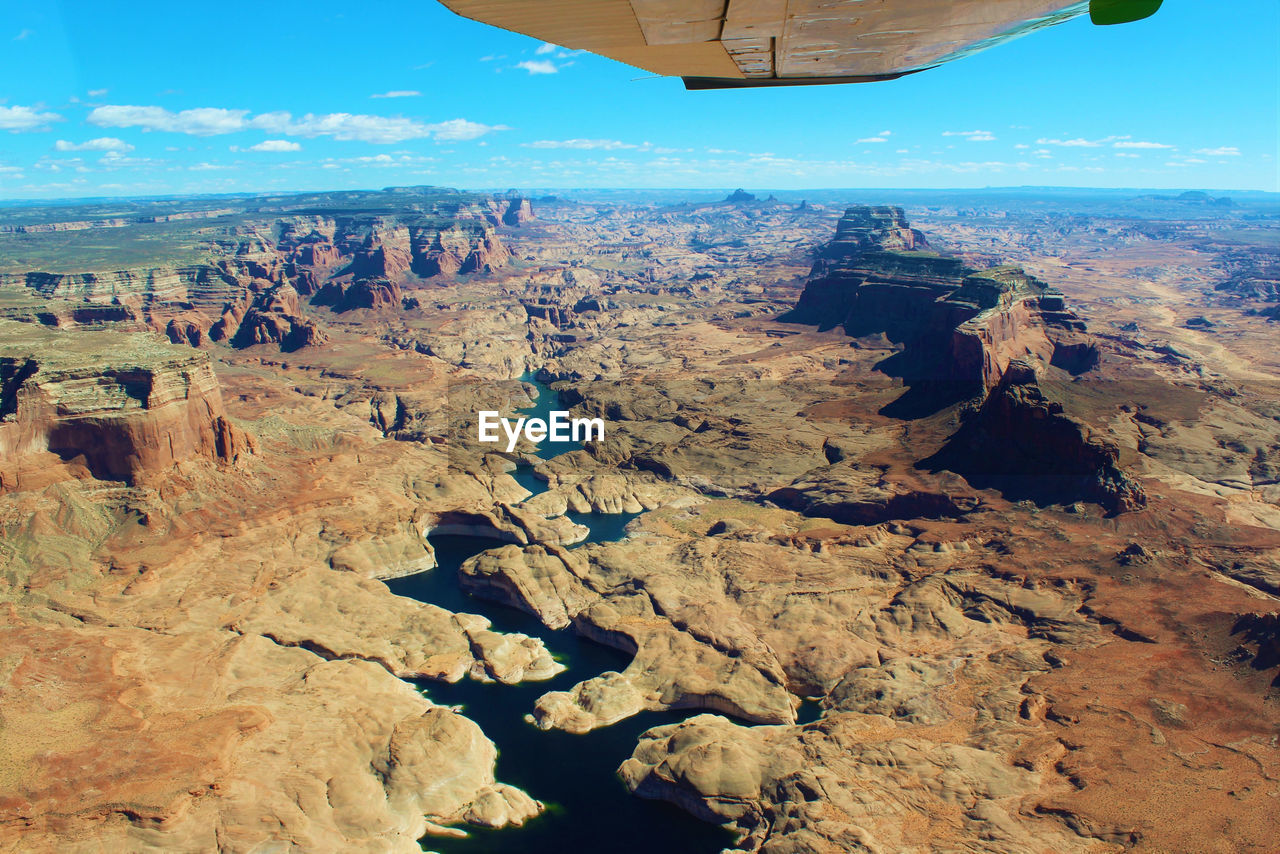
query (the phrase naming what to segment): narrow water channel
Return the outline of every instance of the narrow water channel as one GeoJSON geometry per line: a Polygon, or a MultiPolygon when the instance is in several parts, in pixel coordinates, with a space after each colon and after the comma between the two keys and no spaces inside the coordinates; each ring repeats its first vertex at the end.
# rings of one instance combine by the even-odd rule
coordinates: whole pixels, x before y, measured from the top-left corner
{"type": "MultiPolygon", "coordinates": [[[[467,558],[498,545],[494,540],[476,537],[444,536],[430,538],[439,564],[431,571],[386,582],[393,592],[452,610],[482,614],[491,620],[495,629],[538,637],[567,669],[552,680],[509,685],[463,680],[454,684],[422,680],[417,683],[429,700],[440,705],[459,705],[498,747],[497,779],[518,786],[548,806],[546,812],[522,827],[491,831],[470,829],[467,839],[427,837],[423,848],[445,854],[557,854],[564,852],[616,852],[620,854],[712,854],[733,843],[730,831],[701,821],[668,803],[632,797],[615,774],[617,766],[631,755],[640,734],[651,727],[683,720],[690,712],[645,713],[584,735],[539,730],[524,720],[538,697],[549,691],[564,690],[603,671],[625,669],[631,656],[579,637],[569,629],[553,632],[524,612],[469,596],[458,585],[458,569],[467,558]]],[[[570,514],[570,519],[591,529],[586,543],[623,539],[626,525],[636,514],[570,514]]],[[[536,386],[539,394],[535,406],[519,411],[524,416],[545,418],[556,403],[556,393],[528,374],[520,379],[536,386]]],[[[544,491],[547,485],[533,476],[531,467],[521,466],[513,476],[534,494],[544,491]]],[[[538,456],[546,459],[581,447],[571,443],[542,443],[538,456]]]]}

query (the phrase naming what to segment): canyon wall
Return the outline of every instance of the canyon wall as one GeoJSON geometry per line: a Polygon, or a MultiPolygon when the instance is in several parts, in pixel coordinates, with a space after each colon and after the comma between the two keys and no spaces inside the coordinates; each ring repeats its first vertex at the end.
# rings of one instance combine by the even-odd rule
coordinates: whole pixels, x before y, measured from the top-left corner
{"type": "Polygon", "coordinates": [[[29,291],[48,302],[32,319],[54,327],[110,320],[164,333],[171,341],[198,347],[212,340],[240,348],[266,344],[288,352],[323,342],[327,335],[307,305],[325,306],[336,312],[402,307],[403,286],[457,275],[490,273],[507,265],[512,257],[497,229],[520,225],[534,217],[527,199],[493,198],[472,204],[460,196],[397,210],[293,211],[249,217],[204,239],[200,262],[77,272],[38,270],[0,273],[0,289],[29,291]]]}
{"type": "Polygon", "coordinates": [[[1017,267],[1005,266],[978,271],[966,266],[963,260],[931,251],[923,234],[909,227],[901,208],[856,206],[849,209],[839,223],[834,239],[821,250],[796,307],[784,319],[829,328],[840,326],[853,337],[883,336],[903,349],[890,368],[905,379],[956,383],[983,392],[996,387],[1011,359],[1029,357],[1077,370],[1085,370],[1097,356],[1079,336],[1086,325],[1065,308],[1062,295],[1017,267]]]}
{"type": "Polygon", "coordinates": [[[928,250],[924,236],[910,228],[901,209],[858,206],[847,210],[831,243],[821,249],[797,306],[783,320],[840,328],[853,337],[895,350],[877,366],[882,372],[902,379],[907,392],[881,412],[911,418],[926,416],[967,399],[971,402],[965,422],[944,448],[919,465],[958,472],[977,485],[994,486],[1043,502],[1093,501],[1113,513],[1136,509],[1147,503],[1141,487],[1118,468],[1118,449],[1092,437],[1086,426],[1064,413],[1064,406],[1041,389],[1039,374],[1056,371],[1079,375],[1096,366],[1100,354],[1083,321],[1066,307],[1063,295],[1014,265],[973,270],[961,260],[928,250]]]}
{"type": "Polygon", "coordinates": [[[206,353],[162,343],[157,337],[144,333],[130,334],[122,342],[120,333],[92,332],[65,333],[30,324],[0,320],[0,490],[16,488],[26,469],[41,468],[52,455],[69,462],[79,462],[97,479],[133,482],[196,456],[228,464],[253,449],[255,441],[226,418],[215,374],[206,353]]]}

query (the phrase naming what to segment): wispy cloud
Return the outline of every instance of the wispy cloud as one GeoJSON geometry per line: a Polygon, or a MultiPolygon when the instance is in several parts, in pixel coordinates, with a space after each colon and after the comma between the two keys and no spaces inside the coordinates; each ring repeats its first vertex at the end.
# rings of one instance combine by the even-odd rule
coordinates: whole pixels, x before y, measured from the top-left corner
{"type": "Polygon", "coordinates": [[[22,41],[27,39],[36,33],[32,30],[24,27],[17,35],[13,37],[12,41],[22,41]]]}
{"type": "Polygon", "coordinates": [[[945,137],[962,137],[971,142],[978,142],[993,141],[998,138],[991,132],[986,130],[972,130],[970,131],[946,131],[941,134],[945,137]]]}
{"type": "Polygon", "coordinates": [[[109,89],[104,88],[99,89],[92,89],[87,91],[88,96],[94,98],[102,97],[108,94],[109,89]]]}
{"type": "Polygon", "coordinates": [[[535,50],[535,54],[540,55],[545,55],[554,53],[559,47],[553,43],[545,42],[535,50]]]}
{"type": "Polygon", "coordinates": [[[1119,149],[1136,149],[1159,150],[1170,150],[1176,148],[1172,145],[1147,141],[1135,141],[1122,140],[1113,143],[1113,147],[1119,149]]]}
{"type": "MultiPolygon", "coordinates": [[[[602,139],[575,138],[563,140],[539,140],[521,144],[524,148],[617,151],[625,150],[665,155],[686,152],[692,150],[658,146],[650,142],[630,143],[618,140],[602,139]]],[[[720,152],[716,149],[709,150],[714,153],[720,152]]]]}
{"type": "Polygon", "coordinates": [[[1112,135],[1098,139],[1090,139],[1078,137],[1068,139],[1048,138],[1041,138],[1036,141],[1038,145],[1046,145],[1073,148],[1096,148],[1109,145],[1117,149],[1146,150],[1175,150],[1177,146],[1151,141],[1133,140],[1130,135],[1112,135]]]}
{"type": "Polygon", "coordinates": [[[54,146],[55,150],[62,152],[85,151],[109,151],[126,152],[134,150],[134,146],[120,139],[112,137],[99,137],[80,143],[75,143],[65,140],[57,140],[54,146]]]}
{"type": "Polygon", "coordinates": [[[217,108],[198,108],[174,112],[158,106],[107,105],[94,108],[86,120],[101,127],[138,127],[146,131],[167,131],[202,136],[224,134],[246,129],[249,111],[217,108]]]}
{"type": "Polygon", "coordinates": [[[515,67],[526,71],[531,75],[542,75],[558,73],[559,67],[553,62],[549,60],[526,60],[517,63],[515,67]]]}
{"type": "Polygon", "coordinates": [[[1235,146],[1221,146],[1223,147],[1198,149],[1194,152],[1201,155],[1217,157],[1229,156],[1233,157],[1242,155],[1239,148],[1235,146]]]}
{"type": "Polygon", "coordinates": [[[21,131],[45,129],[50,123],[64,120],[61,115],[51,112],[43,112],[31,107],[23,106],[0,106],[0,130],[21,131]]]}
{"type": "Polygon", "coordinates": [[[1048,138],[1039,138],[1035,143],[1039,145],[1049,145],[1063,147],[1100,147],[1103,143],[1100,141],[1094,141],[1083,138],[1062,139],[1048,138]]]}
{"type": "Polygon", "coordinates": [[[459,118],[435,123],[425,123],[411,118],[342,113],[312,114],[296,117],[285,110],[250,116],[249,111],[217,108],[198,108],[174,112],[155,106],[110,105],[93,108],[87,121],[102,127],[138,127],[146,131],[164,131],[200,136],[218,135],[249,130],[259,130],[279,135],[308,137],[327,136],[338,140],[388,144],[414,139],[434,138],[443,141],[462,141],[474,139],[494,131],[509,129],[502,125],[488,125],[459,118]]]}
{"type": "Polygon", "coordinates": [[[509,126],[503,125],[488,125],[459,118],[433,124],[427,126],[435,139],[443,141],[467,141],[479,138],[491,132],[510,130],[509,126]]]}
{"type": "Polygon", "coordinates": [[[626,143],[618,140],[576,138],[564,140],[539,140],[523,144],[523,147],[542,149],[611,150],[632,149],[640,148],[637,144],[626,143]]]}
{"type": "Polygon", "coordinates": [[[369,98],[376,99],[387,99],[413,97],[419,97],[422,93],[416,90],[391,90],[386,92],[372,95],[369,98]]]}
{"type": "Polygon", "coordinates": [[[303,148],[299,143],[287,140],[276,140],[265,140],[249,147],[245,150],[259,152],[294,152],[299,151],[303,148]]]}
{"type": "Polygon", "coordinates": [[[888,141],[888,137],[892,135],[892,131],[884,130],[873,136],[863,138],[856,140],[856,144],[862,144],[885,143],[888,141]]]}

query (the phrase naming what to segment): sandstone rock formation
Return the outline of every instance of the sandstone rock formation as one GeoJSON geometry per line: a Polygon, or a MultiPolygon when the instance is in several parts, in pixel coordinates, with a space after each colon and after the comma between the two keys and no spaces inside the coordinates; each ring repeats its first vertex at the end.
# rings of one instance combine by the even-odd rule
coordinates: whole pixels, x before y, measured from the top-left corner
{"type": "Polygon", "coordinates": [[[1147,505],[1145,490],[1118,467],[1119,450],[1116,445],[1090,435],[1088,428],[1064,414],[1062,405],[1048,398],[1037,385],[1034,367],[1020,360],[1010,361],[1000,383],[941,451],[921,464],[949,469],[963,474],[972,484],[983,485],[999,484],[1006,493],[1054,503],[1067,503],[1080,499],[1092,501],[1115,513],[1139,509],[1147,505]]]}
{"type": "Polygon", "coordinates": [[[48,465],[47,457],[80,463],[96,478],[132,483],[196,456],[231,464],[254,449],[255,441],[226,417],[216,377],[206,354],[162,343],[150,334],[64,333],[24,323],[0,321],[0,451],[3,461],[0,488],[17,489],[25,471],[34,472],[48,465]]]}
{"type": "MultiPolygon", "coordinates": [[[[151,347],[197,361],[177,372],[198,403],[211,364],[226,420],[254,436],[256,453],[193,453],[125,483],[49,453],[28,453],[0,503],[0,849],[418,851],[422,836],[521,823],[541,811],[541,769],[499,780],[519,757],[503,729],[429,702],[405,680],[478,682],[532,719],[519,733],[617,765],[627,786],[739,831],[741,851],[1269,851],[1276,836],[1276,622],[1280,449],[1272,327],[1224,302],[1194,223],[1081,214],[1059,200],[984,209],[944,199],[913,216],[954,258],[935,256],[899,212],[866,210],[840,226],[841,249],[822,249],[839,218],[826,193],[807,205],[547,200],[517,231],[504,224],[506,202],[423,188],[226,201],[240,212],[199,222],[200,247],[131,275],[16,272],[0,281],[0,315],[57,346],[3,365],[3,389],[36,390],[49,365],[90,342],[114,344],[87,383],[144,427],[152,416],[115,373],[118,352],[151,347]],[[474,443],[475,411],[529,406],[528,371],[554,387],[564,408],[608,419],[606,439],[547,460],[474,443]],[[561,667],[535,636],[497,631],[486,598],[625,653],[615,671],[569,659],[564,684],[508,686],[555,675],[561,667]],[[825,278],[845,280],[892,323],[861,337],[777,319],[825,278]],[[377,578],[442,571],[447,533],[482,535],[492,546],[464,564],[468,607],[396,597],[377,578]],[[971,400],[905,414],[890,407],[917,378],[903,356],[929,345],[961,356],[971,400]],[[534,729],[589,732],[649,709],[704,712],[619,747],[618,729],[581,738],[534,729]],[[420,276],[414,262],[460,269],[488,234],[520,261],[479,274],[420,276]],[[1001,481],[1013,462],[1071,485],[1063,495],[1026,494],[1001,481]],[[278,343],[300,322],[316,322],[324,337],[283,354],[278,343]],[[246,328],[244,350],[210,340],[225,305],[229,338],[246,328]],[[1044,281],[1059,284],[1095,331],[1091,336],[1044,281]],[[576,512],[628,514],[596,521],[591,544],[576,512]],[[946,467],[917,464],[950,451],[946,467]]],[[[610,834],[644,833],[619,813],[610,834]]],[[[448,578],[427,575],[420,590],[444,591],[448,578]]],[[[584,808],[603,812],[614,785],[584,808]]]]}
{"type": "Polygon", "coordinates": [[[489,202],[489,221],[495,225],[518,226],[530,221],[534,218],[533,210],[529,200],[518,196],[510,196],[506,198],[496,198],[489,202]]]}
{"type": "Polygon", "coordinates": [[[261,344],[276,344],[282,350],[288,352],[323,343],[325,334],[314,321],[302,317],[298,293],[291,285],[266,283],[259,293],[247,292],[244,303],[226,306],[221,317],[210,329],[209,336],[214,341],[226,340],[234,347],[241,348],[261,344]]]}
{"type": "Polygon", "coordinates": [[[877,718],[838,713],[806,727],[740,727],[723,718],[706,715],[646,732],[635,753],[618,771],[637,796],[667,799],[712,821],[729,822],[746,831],[745,850],[766,852],[803,851],[929,851],[965,844],[962,840],[978,836],[984,851],[1012,854],[1034,850],[1078,851],[1101,850],[1065,828],[1025,819],[1018,806],[1043,780],[1040,771],[1007,766],[1002,756],[979,747],[897,735],[877,718]],[[926,823],[912,820],[920,811],[947,818],[926,823]]]}
{"type": "Polygon", "coordinates": [[[1062,296],[1016,267],[999,267],[976,272],[957,259],[928,251],[923,234],[909,227],[901,208],[873,208],[861,206],[849,209],[838,225],[835,239],[822,250],[796,307],[785,319],[795,322],[841,326],[853,337],[882,335],[904,347],[883,369],[914,382],[956,386],[943,392],[946,401],[995,387],[1011,359],[1031,357],[1080,373],[1097,361],[1097,351],[1079,336],[1086,326],[1065,308],[1062,296]]]}
{"type": "MultiPolygon", "coordinates": [[[[1063,296],[1016,267],[1003,266],[975,272],[960,259],[925,251],[924,236],[909,227],[901,208],[854,207],[842,217],[835,239],[822,250],[796,307],[784,320],[838,325],[858,339],[879,339],[900,347],[876,367],[903,380],[909,390],[881,411],[888,415],[920,417],[970,397],[979,407],[946,448],[921,464],[964,474],[972,483],[990,486],[997,483],[1017,494],[1054,502],[1095,501],[1115,513],[1145,506],[1143,489],[1118,468],[1118,448],[1089,438],[1087,427],[1070,417],[1034,383],[1037,369],[1078,375],[1095,367],[1099,358],[1098,345],[1085,334],[1085,323],[1066,309],[1063,296]]],[[[777,498],[798,507],[833,505],[832,473],[823,473],[815,483],[780,491],[777,498]]],[[[865,488],[861,503],[840,511],[819,511],[845,521],[872,520],[865,488]]]]}
{"type": "Polygon", "coordinates": [[[331,281],[322,286],[311,301],[315,304],[328,306],[339,312],[362,308],[375,309],[388,308],[400,308],[404,298],[402,289],[396,282],[381,278],[367,278],[354,281],[331,281]]]}
{"type": "Polygon", "coordinates": [[[327,332],[300,299],[341,312],[356,309],[402,308],[402,285],[412,281],[501,269],[511,258],[494,226],[485,221],[494,207],[500,224],[516,225],[533,217],[528,201],[521,199],[488,199],[427,188],[400,188],[373,195],[366,210],[343,197],[366,194],[339,194],[314,200],[303,197],[291,208],[260,207],[256,210],[221,210],[209,216],[238,218],[239,224],[201,247],[199,262],[103,271],[66,272],[41,270],[0,274],[0,287],[25,287],[49,299],[84,300],[73,309],[47,313],[47,323],[132,320],[165,334],[174,342],[202,346],[209,340],[239,348],[265,344],[290,352],[324,343],[327,332]],[[384,214],[389,199],[407,207],[384,214]]]}
{"type": "Polygon", "coordinates": [[[414,852],[422,834],[463,822],[489,827],[521,823],[542,810],[527,794],[494,780],[495,749],[472,722],[447,709],[435,707],[377,665],[364,661],[322,660],[306,650],[283,648],[260,636],[210,632],[170,634],[115,627],[60,627],[10,619],[0,630],[8,657],[7,689],[0,700],[7,762],[0,814],[21,826],[19,846],[25,850],[65,850],[69,838],[117,850],[197,850],[290,844],[311,849],[414,852]]]}

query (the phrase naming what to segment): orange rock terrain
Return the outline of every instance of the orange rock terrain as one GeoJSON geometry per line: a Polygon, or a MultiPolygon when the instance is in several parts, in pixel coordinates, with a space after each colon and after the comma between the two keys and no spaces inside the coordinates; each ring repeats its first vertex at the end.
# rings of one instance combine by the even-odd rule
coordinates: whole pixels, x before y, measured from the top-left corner
{"type": "MultiPolygon", "coordinates": [[[[650,710],[687,710],[688,718],[647,730],[628,754],[609,757],[634,795],[665,800],[736,832],[736,851],[1271,851],[1280,828],[1280,410],[1266,261],[1248,261],[1235,213],[1092,220],[1075,233],[1042,210],[904,210],[741,199],[670,205],[480,197],[416,187],[295,199],[228,201],[193,218],[190,256],[148,258],[146,264],[8,265],[0,273],[0,849],[31,850],[446,850],[450,834],[546,821],[535,777],[504,783],[491,733],[416,687],[464,679],[492,682],[496,692],[564,670],[538,636],[498,631],[480,614],[392,594],[383,579],[442,570],[433,540],[448,533],[486,536],[493,546],[462,563],[457,578],[477,612],[497,601],[631,657],[616,671],[575,672],[567,690],[544,691],[526,710],[539,729],[586,735],[650,710]],[[510,455],[474,440],[480,408],[507,412],[529,404],[519,376],[536,371],[574,414],[604,418],[604,440],[553,458],[523,445],[510,455]],[[622,538],[576,545],[587,535],[580,514],[637,514],[622,538]],[[538,495],[517,481],[518,465],[546,486],[538,495]]],[[[46,215],[0,233],[3,242],[138,227],[46,215]]],[[[22,252],[54,258],[61,243],[22,242],[22,252]]]]}

